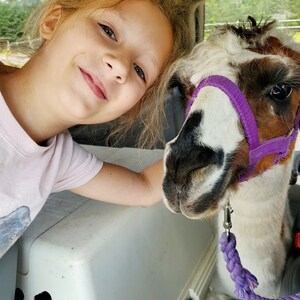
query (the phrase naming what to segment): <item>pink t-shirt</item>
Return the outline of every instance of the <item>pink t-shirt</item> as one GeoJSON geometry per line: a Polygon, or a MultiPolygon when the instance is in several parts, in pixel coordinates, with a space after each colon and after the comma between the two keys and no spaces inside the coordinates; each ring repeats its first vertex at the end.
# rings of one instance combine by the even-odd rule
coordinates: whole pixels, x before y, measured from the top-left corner
{"type": "Polygon", "coordinates": [[[79,145],[73,141],[71,135],[67,131],[52,138],[48,141],[46,146],[39,146],[33,141],[19,124],[11,113],[0,92],[0,258],[22,234],[41,209],[50,193],[74,188],[83,185],[93,178],[101,169],[103,162],[98,160],[94,155],[88,152],[79,145]]]}

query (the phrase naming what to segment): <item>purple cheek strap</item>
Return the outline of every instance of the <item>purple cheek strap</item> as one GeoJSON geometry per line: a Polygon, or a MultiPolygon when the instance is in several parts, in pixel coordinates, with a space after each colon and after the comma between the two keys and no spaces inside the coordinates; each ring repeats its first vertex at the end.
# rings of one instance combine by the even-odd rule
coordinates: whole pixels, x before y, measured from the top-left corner
{"type": "Polygon", "coordinates": [[[208,86],[216,87],[223,91],[227,95],[238,114],[245,133],[246,138],[249,146],[249,165],[246,172],[239,180],[239,182],[246,181],[253,170],[258,161],[268,155],[273,154],[277,154],[274,163],[275,165],[288,154],[290,145],[295,139],[298,133],[300,117],[300,111],[299,107],[296,115],[294,127],[287,136],[283,136],[260,142],[255,119],[251,109],[244,95],[235,83],[223,76],[217,75],[212,75],[203,79],[195,89],[188,104],[186,112],[186,116],[189,114],[191,107],[201,88],[208,86]]]}

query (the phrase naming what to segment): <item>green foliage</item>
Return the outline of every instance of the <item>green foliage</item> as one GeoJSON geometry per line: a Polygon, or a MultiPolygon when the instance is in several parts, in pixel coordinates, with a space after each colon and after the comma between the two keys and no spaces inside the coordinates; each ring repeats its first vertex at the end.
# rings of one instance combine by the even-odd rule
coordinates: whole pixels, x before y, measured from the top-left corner
{"type": "Polygon", "coordinates": [[[289,9],[289,10],[291,13],[291,19],[299,19],[300,17],[300,5],[299,0],[289,0],[289,5],[288,3],[289,9]]]}
{"type": "Polygon", "coordinates": [[[273,17],[278,18],[278,16],[283,15],[289,19],[300,19],[300,0],[270,0],[266,1],[246,0],[233,0],[229,1],[219,0],[206,0],[205,3],[206,19],[206,23],[215,23],[219,22],[223,23],[228,22],[244,21],[248,15],[254,16],[257,20],[264,19],[269,17],[273,17]]]}
{"type": "MultiPolygon", "coordinates": [[[[246,20],[247,16],[250,15],[254,17],[258,20],[270,17],[278,18],[279,15],[283,15],[289,19],[300,19],[300,0],[270,0],[266,1],[246,0],[206,0],[205,3],[206,17],[205,23],[220,23],[242,21],[246,20]]],[[[0,39],[3,38],[7,39],[11,42],[17,41],[22,35],[22,31],[25,21],[31,12],[41,0],[0,0],[0,39]]],[[[290,25],[300,25],[300,21],[290,25]]]]}
{"type": "Polygon", "coordinates": [[[38,3],[38,1],[10,0],[2,1],[0,3],[0,38],[5,38],[12,42],[18,40],[22,36],[24,24],[27,18],[31,12],[38,3]]]}

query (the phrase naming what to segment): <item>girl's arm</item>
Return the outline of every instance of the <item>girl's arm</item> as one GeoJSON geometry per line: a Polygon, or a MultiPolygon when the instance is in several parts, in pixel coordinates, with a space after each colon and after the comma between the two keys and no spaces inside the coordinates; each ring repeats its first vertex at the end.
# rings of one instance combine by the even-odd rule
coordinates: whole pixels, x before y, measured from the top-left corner
{"type": "Polygon", "coordinates": [[[89,198],[106,202],[111,203],[129,206],[141,206],[148,207],[158,203],[162,200],[163,162],[160,160],[146,168],[142,172],[138,173],[135,172],[120,166],[107,163],[104,163],[103,167],[95,177],[87,183],[79,187],[72,190],[73,192],[89,198]]]}

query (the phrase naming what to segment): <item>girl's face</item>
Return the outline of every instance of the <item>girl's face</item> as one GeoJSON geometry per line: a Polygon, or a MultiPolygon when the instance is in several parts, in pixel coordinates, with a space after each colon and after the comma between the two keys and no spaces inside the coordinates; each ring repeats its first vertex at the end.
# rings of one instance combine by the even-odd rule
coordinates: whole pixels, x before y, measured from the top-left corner
{"type": "Polygon", "coordinates": [[[82,124],[101,123],[115,119],[129,110],[136,104],[159,75],[166,60],[172,49],[172,29],[167,17],[150,0],[125,0],[119,5],[113,8],[99,10],[96,1],[67,17],[61,22],[56,22],[61,13],[60,8],[53,10],[46,18],[41,27],[41,35],[46,41],[36,56],[44,57],[46,61],[43,65],[44,92],[50,93],[53,97],[49,108],[60,112],[60,117],[71,123],[82,124]]]}

